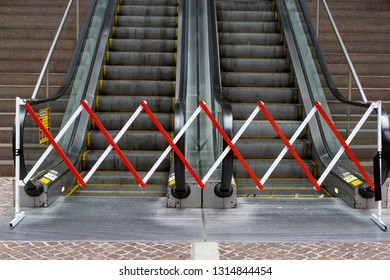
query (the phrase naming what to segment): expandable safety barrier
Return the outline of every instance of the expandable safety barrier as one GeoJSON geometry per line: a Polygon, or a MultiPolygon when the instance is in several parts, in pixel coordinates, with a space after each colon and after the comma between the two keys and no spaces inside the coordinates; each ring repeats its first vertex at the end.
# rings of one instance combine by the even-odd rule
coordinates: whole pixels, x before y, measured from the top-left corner
{"type": "MultiPolygon", "coordinates": [[[[206,183],[231,149],[253,180],[259,189],[263,189],[265,183],[287,152],[289,150],[312,183],[315,189],[320,190],[320,186],[340,158],[344,151],[348,154],[372,189],[374,191],[374,184],[354,154],[348,146],[374,109],[381,109],[381,101],[373,102],[349,136],[347,140],[344,139],[324,110],[319,102],[315,102],[315,106],[310,111],[290,140],[288,140],[265,106],[264,102],[258,102],[254,110],[234,137],[230,140],[203,100],[193,113],[182,128],[172,140],[149,107],[146,101],[142,100],[139,106],[114,139],[109,134],[95,114],[88,105],[87,100],[80,100],[81,104],[59,133],[55,139],[41,122],[29,104],[16,98],[16,123],[18,124],[20,107],[24,105],[34,120],[47,136],[51,144],[24,179],[20,180],[19,175],[19,166],[20,132],[17,124],[16,128],[15,181],[15,218],[11,223],[11,229],[24,217],[24,212],[20,212],[19,205],[19,187],[29,181],[52,150],[56,150],[82,187],[86,186],[88,181],[113,148],[138,182],[140,187],[144,188],[147,182],[172,149],[179,157],[200,187],[204,188],[206,183]],[[110,143],[110,144],[83,179],[61,149],[57,143],[62,137],[81,113],[84,108],[110,143]],[[119,147],[117,143],[144,109],[145,111],[167,141],[169,145],[144,178],[141,178],[119,147]],[[178,141],[197,117],[203,110],[207,116],[216,128],[228,145],[202,180],[198,175],[176,145],[178,141]],[[263,177],[259,179],[234,145],[254,119],[259,112],[263,113],[283,141],[285,146],[263,177]],[[317,111],[324,119],[341,144],[341,147],[319,179],[315,179],[294,148],[293,144],[317,111]]],[[[381,131],[380,122],[378,116],[378,152],[381,152],[381,131]]],[[[383,223],[380,219],[380,202],[378,208],[378,216],[374,215],[379,222],[383,223]]]]}

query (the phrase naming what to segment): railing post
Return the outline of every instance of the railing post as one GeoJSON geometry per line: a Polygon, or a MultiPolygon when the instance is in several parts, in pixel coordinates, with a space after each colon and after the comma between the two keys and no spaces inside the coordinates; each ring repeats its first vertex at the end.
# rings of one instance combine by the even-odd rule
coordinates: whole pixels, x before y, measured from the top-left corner
{"type": "Polygon", "coordinates": [[[48,66],[46,72],[46,97],[47,99],[50,95],[50,66],[48,66]]]}
{"type": "MultiPolygon", "coordinates": [[[[382,105],[381,101],[377,101],[377,116],[378,114],[377,121],[377,149],[379,176],[377,176],[379,183],[375,185],[375,188],[381,188],[383,183],[382,180],[382,160],[381,156],[382,150],[382,126],[381,121],[382,109],[382,105]]],[[[377,198],[377,194],[376,196],[377,204],[377,215],[373,214],[372,215],[372,219],[383,231],[387,231],[387,227],[386,225],[382,220],[381,213],[382,207],[381,202],[382,204],[382,198],[377,198]]],[[[379,190],[375,190],[376,192],[379,190]]]]}
{"type": "MultiPolygon", "coordinates": [[[[346,135],[345,137],[347,138],[349,136],[351,128],[351,110],[350,106],[347,106],[347,120],[346,135]]],[[[348,100],[351,101],[352,99],[352,75],[351,71],[348,71],[348,100]]]]}
{"type": "Polygon", "coordinates": [[[316,23],[316,33],[318,39],[319,37],[319,30],[320,14],[320,4],[319,0],[317,0],[317,4],[316,9],[317,7],[316,23]]]}
{"type": "Polygon", "coordinates": [[[79,27],[80,13],[79,0],[77,0],[76,5],[76,42],[78,41],[79,35],[79,27]]]}
{"type": "Polygon", "coordinates": [[[15,183],[14,181],[15,192],[14,197],[15,195],[15,215],[14,219],[10,222],[10,227],[11,229],[15,227],[25,216],[25,212],[20,212],[20,156],[20,111],[21,101],[19,97],[16,98],[15,127],[15,183]]]}

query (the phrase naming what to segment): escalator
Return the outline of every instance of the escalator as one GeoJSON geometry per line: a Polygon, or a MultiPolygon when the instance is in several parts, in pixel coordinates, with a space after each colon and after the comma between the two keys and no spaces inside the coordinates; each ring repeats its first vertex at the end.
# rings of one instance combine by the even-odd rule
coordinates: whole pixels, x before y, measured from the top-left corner
{"type": "MultiPolygon", "coordinates": [[[[287,138],[290,138],[300,125],[304,116],[301,104],[299,102],[299,90],[295,81],[287,46],[275,6],[275,1],[257,1],[253,0],[237,1],[216,1],[218,23],[221,72],[223,92],[223,97],[233,105],[234,131],[237,132],[254,109],[257,102],[262,101],[280,126],[287,138]]],[[[295,197],[320,197],[327,193],[314,191],[312,185],[294,158],[291,153],[287,153],[267,182],[263,191],[256,190],[255,184],[239,161],[235,158],[233,172],[238,189],[238,196],[295,197]]],[[[237,147],[259,178],[263,176],[285,145],[263,114],[259,114],[237,143],[237,147]]],[[[313,176],[317,176],[317,167],[311,155],[312,145],[304,131],[293,145],[313,176]]]]}
{"type": "MultiPolygon", "coordinates": [[[[140,104],[144,98],[167,132],[173,132],[173,109],[175,102],[176,51],[178,6],[175,0],[166,1],[158,0],[141,1],[131,0],[125,0],[117,7],[114,21],[115,25],[112,29],[112,35],[108,42],[108,49],[105,55],[105,62],[102,68],[102,76],[99,82],[99,93],[95,98],[95,109],[96,115],[113,138],[123,126],[140,104]]],[[[136,195],[165,196],[170,166],[170,158],[167,157],[149,181],[146,189],[141,190],[137,182],[117,153],[113,149],[88,183],[88,188],[74,187],[67,195],[136,195]]],[[[148,172],[167,146],[167,142],[146,113],[142,112],[117,144],[142,178],[148,172]]],[[[100,130],[92,123],[91,128],[86,137],[87,147],[82,156],[82,175],[86,173],[95,163],[109,144],[100,130]]]]}

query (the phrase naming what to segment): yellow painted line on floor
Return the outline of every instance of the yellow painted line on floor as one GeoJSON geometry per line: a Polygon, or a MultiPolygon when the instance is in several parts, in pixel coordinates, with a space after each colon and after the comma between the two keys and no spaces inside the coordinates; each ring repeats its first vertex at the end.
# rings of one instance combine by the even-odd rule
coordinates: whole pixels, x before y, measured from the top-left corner
{"type": "Polygon", "coordinates": [[[78,193],[103,194],[157,194],[162,195],[167,193],[165,192],[145,191],[97,191],[89,190],[91,191],[85,190],[79,190],[78,193]]]}

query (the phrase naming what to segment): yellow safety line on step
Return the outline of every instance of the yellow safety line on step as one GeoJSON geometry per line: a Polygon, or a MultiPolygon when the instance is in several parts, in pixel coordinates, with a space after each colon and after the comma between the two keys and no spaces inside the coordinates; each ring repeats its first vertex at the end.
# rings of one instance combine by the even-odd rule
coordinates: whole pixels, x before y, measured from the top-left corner
{"type": "Polygon", "coordinates": [[[114,25],[117,26],[118,24],[118,17],[116,14],[114,17],[114,25]]]}
{"type": "Polygon", "coordinates": [[[106,75],[106,65],[103,65],[102,67],[103,77],[107,76],[106,75]]]}
{"type": "Polygon", "coordinates": [[[174,60],[176,64],[177,62],[177,52],[175,52],[174,55],[174,60]]]}
{"type": "Polygon", "coordinates": [[[108,64],[110,57],[110,53],[108,50],[106,53],[106,61],[108,64]]]}
{"type": "Polygon", "coordinates": [[[115,34],[115,27],[113,26],[111,30],[112,34],[113,37],[115,34]]]}
{"type": "Polygon", "coordinates": [[[172,84],[173,90],[176,91],[176,81],[173,81],[172,84]]]}
{"type": "Polygon", "coordinates": [[[175,102],[176,100],[174,96],[172,99],[172,109],[173,111],[175,106],[175,102]]]}
{"type": "Polygon", "coordinates": [[[99,111],[99,96],[95,96],[95,110],[98,111],[99,111]]]}
{"type": "Polygon", "coordinates": [[[279,16],[278,18],[278,12],[276,12],[275,11],[274,16],[275,21],[278,21],[279,16]]]}
{"type": "Polygon", "coordinates": [[[103,80],[99,80],[99,88],[101,94],[102,92],[103,84],[103,80]]]}
{"type": "Polygon", "coordinates": [[[91,134],[93,133],[92,129],[91,131],[87,132],[87,140],[86,138],[87,142],[87,147],[90,148],[91,146],[91,134]]]}

